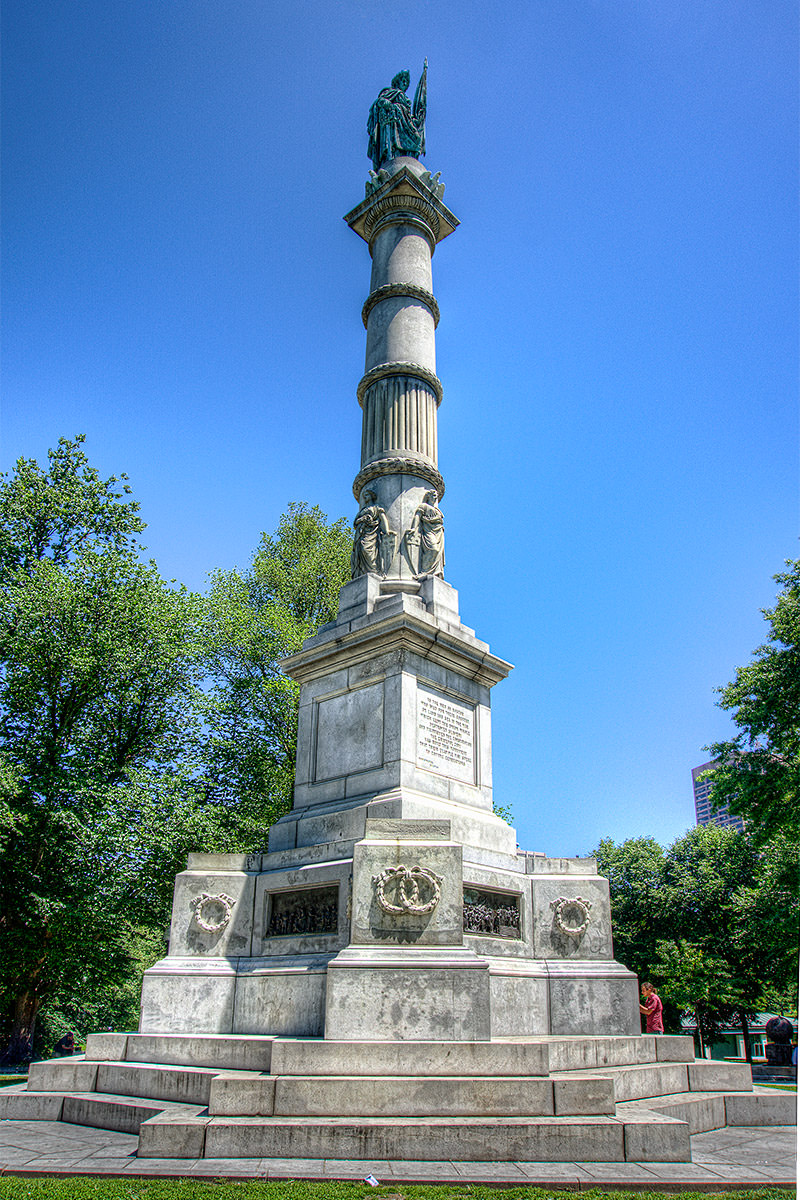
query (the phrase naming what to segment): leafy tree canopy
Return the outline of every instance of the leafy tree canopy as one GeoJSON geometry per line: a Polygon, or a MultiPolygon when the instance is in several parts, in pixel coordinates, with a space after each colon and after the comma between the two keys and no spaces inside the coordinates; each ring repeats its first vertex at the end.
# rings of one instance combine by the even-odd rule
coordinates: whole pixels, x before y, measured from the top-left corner
{"type": "Polygon", "coordinates": [[[755,650],[752,663],[738,669],[732,682],[720,689],[719,707],[731,713],[739,731],[735,738],[706,747],[718,765],[712,775],[712,802],[744,817],[756,841],[766,841],[776,834],[786,833],[799,843],[800,839],[800,560],[787,561],[787,571],[774,577],[782,588],[774,608],[762,611],[769,626],[768,640],[755,650]]]}
{"type": "MultiPolygon", "coordinates": [[[[11,1057],[27,1048],[41,1002],[83,979],[84,986],[101,990],[127,960],[126,922],[135,910],[134,878],[154,884],[146,866],[167,823],[173,848],[187,840],[194,812],[183,790],[155,821],[144,819],[142,779],[174,771],[197,723],[192,700],[200,675],[201,604],[198,598],[164,583],[154,566],[137,560],[135,534],[143,529],[135,502],[89,466],[78,439],[59,442],[46,473],[32,460],[22,459],[0,485],[0,843],[4,866],[0,880],[0,1003],[11,1026],[11,1057]],[[125,811],[128,825],[120,829],[119,814],[125,811]]],[[[156,887],[155,909],[164,907],[156,887]]]]}
{"type": "Polygon", "coordinates": [[[600,872],[609,878],[615,954],[641,978],[657,981],[667,1020],[677,1032],[680,1013],[693,1013],[707,1037],[734,1016],[745,1021],[757,1011],[793,1009],[796,1005],[798,896],[796,844],[783,833],[760,847],[741,831],[710,825],[693,828],[665,851],[651,838],[631,839],[619,845],[605,839],[596,850],[600,872]]]}
{"type": "Polygon", "coordinates": [[[278,663],[336,611],[337,591],[347,575],[350,540],[342,521],[329,526],[320,510],[292,504],[274,536],[264,535],[249,570],[216,573],[207,599],[166,584],[153,564],[140,561],[136,536],[144,527],[124,476],[105,480],[88,464],[80,438],[60,441],[44,471],[34,460],[20,459],[13,473],[0,479],[0,919],[0,1047],[11,1061],[29,1054],[37,1017],[44,1004],[45,1033],[61,1020],[106,1022],[130,1010],[144,964],[162,950],[174,879],[189,849],[221,851],[259,849],[266,844],[268,827],[290,804],[297,702],[295,685],[280,674],[278,663]]]}
{"type": "Polygon", "coordinates": [[[121,551],[134,549],[136,542],[134,535],[146,528],[138,516],[138,502],[124,498],[132,494],[126,474],[104,480],[90,464],[82,448],[86,436],[78,435],[72,440],[61,438],[56,448],[48,451],[49,467],[45,472],[34,459],[19,458],[13,473],[0,475],[0,568],[3,574],[17,569],[30,570],[33,564],[46,558],[62,568],[76,555],[92,547],[112,548],[121,551]]]}
{"type": "Polygon", "coordinates": [[[226,798],[236,797],[238,832],[252,844],[230,848],[250,849],[265,846],[267,828],[290,807],[294,774],[298,686],[280,671],[280,661],[299,650],[304,640],[336,615],[339,589],[349,578],[352,536],[343,519],[330,524],[319,508],[292,502],[273,535],[264,534],[247,571],[217,571],[212,575],[204,637],[204,656],[208,682],[202,706],[206,735],[201,753],[209,794],[224,808],[226,798]],[[251,821],[242,818],[249,811],[251,821]]]}

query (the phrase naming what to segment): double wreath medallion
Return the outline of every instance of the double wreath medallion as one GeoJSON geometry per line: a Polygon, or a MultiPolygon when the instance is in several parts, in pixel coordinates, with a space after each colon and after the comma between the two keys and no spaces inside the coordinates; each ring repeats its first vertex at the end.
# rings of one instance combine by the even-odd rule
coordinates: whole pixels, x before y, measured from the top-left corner
{"type": "Polygon", "coordinates": [[[382,910],[393,915],[407,914],[424,915],[433,911],[440,900],[442,879],[432,872],[417,865],[411,866],[399,865],[387,868],[373,878],[377,902],[382,910]]]}

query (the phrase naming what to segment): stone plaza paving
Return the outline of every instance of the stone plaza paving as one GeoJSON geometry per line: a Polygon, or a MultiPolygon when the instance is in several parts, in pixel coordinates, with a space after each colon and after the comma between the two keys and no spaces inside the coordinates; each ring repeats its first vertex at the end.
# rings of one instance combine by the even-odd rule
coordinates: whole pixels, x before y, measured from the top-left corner
{"type": "Polygon", "coordinates": [[[57,1122],[0,1120],[0,1174],[35,1175],[95,1175],[168,1177],[362,1180],[370,1173],[382,1183],[483,1183],[584,1190],[595,1187],[652,1190],[727,1190],[739,1187],[794,1186],[796,1181],[796,1128],[789,1126],[731,1127],[692,1136],[692,1163],[535,1163],[368,1161],[321,1159],[137,1159],[137,1135],[57,1122]]]}

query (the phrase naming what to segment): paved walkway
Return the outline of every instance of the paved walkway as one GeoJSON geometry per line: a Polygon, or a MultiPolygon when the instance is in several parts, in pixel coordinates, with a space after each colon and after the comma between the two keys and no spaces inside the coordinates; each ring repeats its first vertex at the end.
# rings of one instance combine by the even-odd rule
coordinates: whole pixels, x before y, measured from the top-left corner
{"type": "Polygon", "coordinates": [[[733,1127],[697,1135],[691,1138],[693,1163],[477,1163],[392,1161],[366,1162],[311,1159],[139,1159],[135,1156],[137,1136],[58,1122],[4,1120],[0,1122],[0,1174],[53,1175],[169,1176],[208,1179],[253,1177],[275,1179],[362,1179],[370,1173],[382,1183],[405,1182],[477,1182],[584,1190],[594,1187],[619,1187],[650,1190],[691,1189],[714,1191],[742,1186],[795,1185],[796,1131],[794,1127],[733,1127]]]}

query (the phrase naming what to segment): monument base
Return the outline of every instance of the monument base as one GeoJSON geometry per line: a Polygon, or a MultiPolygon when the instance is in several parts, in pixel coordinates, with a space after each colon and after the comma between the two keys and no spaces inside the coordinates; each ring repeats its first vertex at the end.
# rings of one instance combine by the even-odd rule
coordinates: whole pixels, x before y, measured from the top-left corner
{"type": "Polygon", "coordinates": [[[144,974],[141,1033],[225,1033],[369,1040],[488,1040],[494,1037],[639,1034],[640,1025],[636,977],[613,960],[607,880],[597,875],[594,859],[550,859],[538,854],[494,855],[492,865],[468,859],[445,820],[366,819],[362,840],[315,847],[315,862],[304,847],[254,856],[190,855],[188,870],[177,877],[169,955],[144,974]]]}

